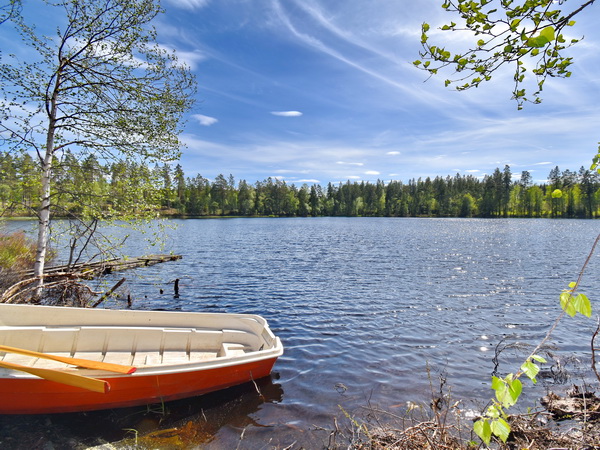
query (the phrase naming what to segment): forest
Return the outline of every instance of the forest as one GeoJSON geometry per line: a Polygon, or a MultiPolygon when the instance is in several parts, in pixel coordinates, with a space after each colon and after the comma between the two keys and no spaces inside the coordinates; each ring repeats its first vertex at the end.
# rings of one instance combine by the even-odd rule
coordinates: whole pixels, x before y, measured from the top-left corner
{"type": "MultiPolygon", "coordinates": [[[[67,151],[55,164],[52,198],[52,207],[56,216],[82,215],[107,217],[132,207],[151,209],[153,214],[175,217],[244,216],[374,216],[397,217],[456,217],[593,218],[598,217],[600,201],[600,177],[596,172],[582,167],[577,172],[556,167],[550,171],[544,184],[535,184],[527,170],[515,178],[508,165],[482,178],[459,174],[433,178],[368,182],[329,183],[325,186],[314,184],[297,186],[276,178],[250,183],[244,180],[236,181],[233,175],[219,175],[212,181],[199,175],[187,178],[181,165],[158,164],[153,167],[131,160],[102,164],[93,154],[81,159],[67,151]],[[552,195],[559,188],[562,196],[552,195]]],[[[0,156],[0,203],[4,216],[34,216],[40,201],[41,178],[39,164],[29,153],[13,154],[4,151],[0,156]]]]}

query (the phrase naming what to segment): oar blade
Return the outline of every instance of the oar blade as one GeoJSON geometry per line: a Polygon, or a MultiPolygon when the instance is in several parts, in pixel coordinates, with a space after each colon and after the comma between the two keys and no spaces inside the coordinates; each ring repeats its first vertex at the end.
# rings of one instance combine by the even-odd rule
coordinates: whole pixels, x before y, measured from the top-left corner
{"type": "Polygon", "coordinates": [[[56,360],[80,367],[90,369],[95,369],[108,371],[117,373],[126,374],[131,374],[135,372],[138,368],[131,366],[127,366],[118,364],[101,362],[85,359],[75,358],[61,357],[57,357],[56,360]]]}
{"type": "Polygon", "coordinates": [[[106,381],[74,374],[57,370],[38,368],[29,367],[7,362],[0,362],[0,367],[13,370],[20,371],[51,381],[84,389],[104,394],[110,392],[110,384],[106,381]]]}
{"type": "Polygon", "coordinates": [[[102,370],[124,374],[130,374],[136,372],[136,367],[90,360],[86,359],[66,357],[19,348],[4,345],[0,345],[0,352],[7,352],[56,361],[84,368],[102,370]]]}

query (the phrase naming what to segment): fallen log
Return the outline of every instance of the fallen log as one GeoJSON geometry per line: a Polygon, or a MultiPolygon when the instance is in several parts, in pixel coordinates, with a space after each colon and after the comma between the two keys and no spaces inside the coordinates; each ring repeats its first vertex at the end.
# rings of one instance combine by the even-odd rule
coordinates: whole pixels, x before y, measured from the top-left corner
{"type": "MultiPolygon", "coordinates": [[[[83,278],[92,278],[99,275],[109,274],[115,271],[125,270],[140,267],[145,267],[169,261],[173,261],[181,259],[182,255],[149,255],[131,258],[115,258],[107,260],[82,263],[71,265],[64,265],[48,267],[44,271],[44,276],[66,272],[78,274],[83,278]]],[[[33,270],[22,273],[26,277],[33,277],[33,270]]]]}
{"type": "MultiPolygon", "coordinates": [[[[117,271],[141,267],[145,267],[164,262],[182,259],[181,255],[148,255],[142,257],[122,259],[115,259],[85,263],[70,266],[66,265],[49,267],[42,277],[45,290],[60,288],[64,291],[57,294],[62,297],[69,287],[75,286],[79,289],[87,290],[91,295],[99,295],[99,292],[93,292],[83,280],[87,280],[117,271]]],[[[35,296],[35,291],[39,282],[39,278],[33,276],[33,271],[20,272],[23,279],[0,293],[0,303],[14,303],[31,302],[35,303],[41,301],[35,296]]],[[[93,304],[94,308],[101,303],[123,283],[124,279],[93,304]]],[[[128,296],[128,304],[131,305],[131,298],[128,296]]],[[[79,306],[78,304],[68,305],[69,306],[79,306]]],[[[176,286],[176,293],[179,287],[176,286]]]]}

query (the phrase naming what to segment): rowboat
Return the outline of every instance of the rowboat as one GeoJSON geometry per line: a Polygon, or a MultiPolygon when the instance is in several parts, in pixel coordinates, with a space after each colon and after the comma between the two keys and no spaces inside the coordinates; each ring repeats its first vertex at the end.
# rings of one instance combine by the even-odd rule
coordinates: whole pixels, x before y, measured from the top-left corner
{"type": "Polygon", "coordinates": [[[31,414],[73,412],[107,409],[157,403],[195,396],[269,376],[276,360],[283,352],[281,341],[271,331],[265,319],[257,315],[73,308],[44,306],[0,304],[0,414],[31,414]]]}

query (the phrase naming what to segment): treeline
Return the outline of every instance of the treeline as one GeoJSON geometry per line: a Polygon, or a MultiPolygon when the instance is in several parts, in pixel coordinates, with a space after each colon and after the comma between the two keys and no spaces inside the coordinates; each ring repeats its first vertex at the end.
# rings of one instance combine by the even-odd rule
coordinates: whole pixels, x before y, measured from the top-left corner
{"type": "MultiPolygon", "coordinates": [[[[600,203],[600,180],[597,172],[582,168],[577,172],[555,168],[550,171],[546,183],[534,184],[530,173],[524,170],[516,181],[508,165],[480,179],[472,175],[460,175],[399,181],[329,183],[325,186],[304,184],[299,186],[271,178],[251,184],[244,180],[237,182],[232,175],[227,178],[221,174],[211,181],[201,176],[187,177],[179,164],[174,167],[166,164],[153,167],[129,161],[102,164],[92,155],[81,160],[67,152],[60,161],[56,161],[56,176],[54,181],[53,204],[57,214],[81,213],[87,211],[117,212],[132,208],[152,208],[163,215],[191,217],[212,216],[377,216],[400,217],[515,217],[590,218],[598,216],[600,203]],[[553,194],[558,188],[562,195],[553,194]]],[[[0,152],[0,204],[13,215],[20,214],[30,215],[39,202],[39,164],[28,154],[16,155],[0,152]]]]}

